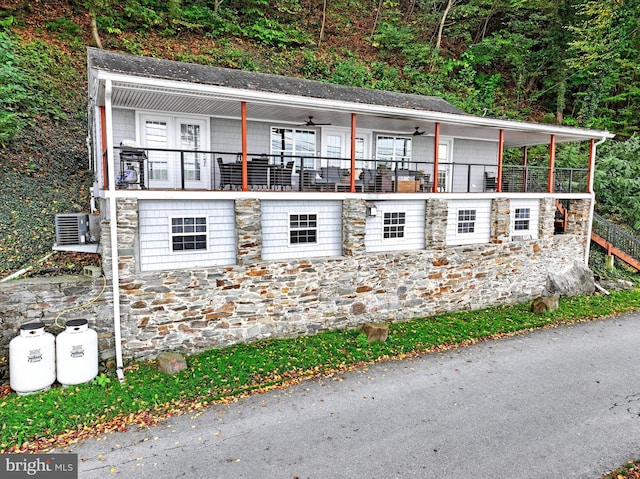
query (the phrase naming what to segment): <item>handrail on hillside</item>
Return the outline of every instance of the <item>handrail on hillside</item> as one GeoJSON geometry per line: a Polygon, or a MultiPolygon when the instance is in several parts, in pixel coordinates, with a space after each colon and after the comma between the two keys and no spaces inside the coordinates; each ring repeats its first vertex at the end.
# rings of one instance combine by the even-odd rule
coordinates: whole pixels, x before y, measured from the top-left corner
{"type": "Polygon", "coordinates": [[[640,240],[625,231],[620,227],[602,217],[602,216],[594,212],[592,232],[599,236],[616,248],[627,254],[636,260],[640,260],[640,240]]]}

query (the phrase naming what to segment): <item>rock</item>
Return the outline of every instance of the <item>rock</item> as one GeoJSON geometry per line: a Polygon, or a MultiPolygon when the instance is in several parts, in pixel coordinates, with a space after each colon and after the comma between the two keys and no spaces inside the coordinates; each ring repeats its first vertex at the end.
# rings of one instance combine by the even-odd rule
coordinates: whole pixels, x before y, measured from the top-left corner
{"type": "Polygon", "coordinates": [[[619,279],[604,279],[597,282],[601,287],[608,291],[617,291],[624,290],[626,291],[634,289],[634,284],[630,281],[619,279]]]}
{"type": "Polygon", "coordinates": [[[559,303],[559,296],[553,295],[554,296],[539,297],[533,300],[531,306],[531,311],[537,314],[541,314],[558,309],[559,303]]]}
{"type": "Polygon", "coordinates": [[[577,296],[594,294],[595,288],[595,284],[593,272],[582,263],[576,260],[572,266],[565,270],[558,273],[552,272],[548,273],[548,278],[547,295],[570,296],[577,296]]]}
{"type": "Polygon", "coordinates": [[[158,367],[159,371],[163,372],[163,373],[172,375],[177,373],[187,368],[186,360],[182,355],[176,352],[164,352],[159,355],[157,359],[158,367]]]}
{"type": "Polygon", "coordinates": [[[387,324],[381,323],[369,323],[362,326],[362,330],[367,336],[368,343],[369,342],[379,341],[382,342],[386,341],[388,334],[389,329],[387,324]]]}

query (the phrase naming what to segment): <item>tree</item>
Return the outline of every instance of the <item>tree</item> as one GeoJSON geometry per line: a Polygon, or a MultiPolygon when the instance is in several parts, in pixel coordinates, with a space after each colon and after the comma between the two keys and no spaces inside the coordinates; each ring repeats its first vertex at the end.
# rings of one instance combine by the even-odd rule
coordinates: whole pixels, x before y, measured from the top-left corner
{"type": "MultiPolygon", "coordinates": [[[[571,28],[575,38],[571,43],[570,56],[567,61],[568,66],[580,81],[579,90],[576,94],[580,102],[579,117],[581,123],[587,126],[606,126],[595,120],[596,114],[601,107],[608,102],[615,104],[620,102],[626,109],[640,106],[640,91],[637,87],[639,75],[640,64],[638,60],[640,52],[639,17],[640,0],[589,0],[580,6],[579,13],[582,22],[571,28]]],[[[637,128],[637,123],[629,129],[630,125],[620,125],[626,130],[626,134],[637,128]]],[[[615,125],[615,109],[611,113],[615,125]]]]}

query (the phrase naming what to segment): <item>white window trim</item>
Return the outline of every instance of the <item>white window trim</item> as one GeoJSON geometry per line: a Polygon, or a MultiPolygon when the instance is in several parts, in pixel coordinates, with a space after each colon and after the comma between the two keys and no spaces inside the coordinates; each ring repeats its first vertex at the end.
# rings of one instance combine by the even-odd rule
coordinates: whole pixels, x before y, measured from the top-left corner
{"type": "Polygon", "coordinates": [[[210,236],[209,235],[210,229],[208,216],[204,215],[173,215],[168,217],[169,239],[168,249],[170,254],[180,255],[185,254],[195,254],[207,252],[210,250],[209,243],[210,236]],[[173,233],[173,219],[179,219],[183,220],[186,218],[191,218],[195,219],[202,218],[205,220],[205,226],[206,230],[204,233],[194,232],[193,236],[205,234],[204,235],[206,239],[204,249],[180,250],[177,251],[173,249],[173,238],[176,237],[190,236],[190,234],[182,233],[173,233]]]}
{"type": "Polygon", "coordinates": [[[398,211],[386,211],[382,213],[382,236],[381,238],[383,242],[396,242],[405,238],[406,232],[405,230],[407,225],[407,217],[406,212],[398,211]],[[390,217],[395,214],[400,215],[404,215],[402,218],[402,223],[395,225],[391,224],[387,225],[385,223],[385,219],[386,215],[390,215],[390,217]],[[402,236],[385,237],[385,227],[395,227],[397,228],[402,227],[402,236]]]}
{"type": "Polygon", "coordinates": [[[513,221],[513,235],[519,235],[530,234],[531,230],[532,220],[532,208],[528,206],[514,206],[513,221]],[[524,229],[520,229],[516,228],[518,221],[526,221],[528,226],[528,227],[524,229]],[[527,210],[527,216],[523,218],[518,218],[518,210],[527,210]]]}
{"type": "Polygon", "coordinates": [[[471,236],[476,234],[476,225],[478,217],[478,210],[474,208],[466,207],[461,208],[456,208],[456,220],[455,237],[466,237],[471,236]],[[469,211],[473,212],[474,218],[472,221],[460,221],[460,212],[469,211]],[[461,223],[469,224],[473,223],[473,231],[460,232],[460,227],[461,223]]]}
{"type": "Polygon", "coordinates": [[[320,214],[317,212],[288,212],[287,215],[287,240],[289,248],[307,248],[318,244],[319,226],[320,214]],[[315,228],[304,228],[304,231],[314,229],[316,233],[316,242],[294,243],[291,242],[291,231],[303,231],[303,229],[291,229],[291,216],[296,215],[300,216],[303,215],[309,216],[314,215],[315,217],[316,224],[315,228]]]}

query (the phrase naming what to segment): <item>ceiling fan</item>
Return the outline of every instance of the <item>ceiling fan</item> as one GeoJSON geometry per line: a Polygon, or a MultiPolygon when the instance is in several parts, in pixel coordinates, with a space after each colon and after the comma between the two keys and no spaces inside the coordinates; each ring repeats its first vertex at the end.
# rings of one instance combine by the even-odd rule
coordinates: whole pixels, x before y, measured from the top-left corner
{"type": "Polygon", "coordinates": [[[311,127],[327,125],[331,125],[331,123],[317,123],[313,121],[313,116],[309,116],[307,121],[304,123],[297,126],[306,126],[311,127]]]}
{"type": "Polygon", "coordinates": [[[412,136],[420,136],[424,134],[425,132],[426,131],[421,131],[419,130],[419,126],[417,126],[416,125],[415,130],[412,134],[412,136]]]}

